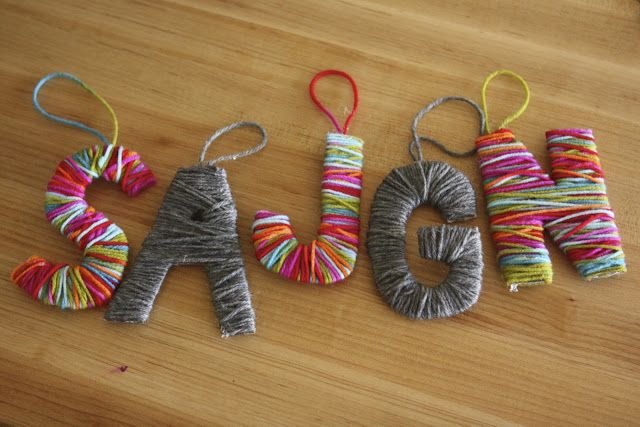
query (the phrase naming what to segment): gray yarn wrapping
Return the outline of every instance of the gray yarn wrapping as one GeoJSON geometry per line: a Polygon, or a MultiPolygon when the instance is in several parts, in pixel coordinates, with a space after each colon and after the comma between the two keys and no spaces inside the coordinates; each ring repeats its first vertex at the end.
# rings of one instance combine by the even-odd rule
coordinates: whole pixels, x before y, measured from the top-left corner
{"type": "Polygon", "coordinates": [[[473,188],[465,175],[446,163],[434,161],[417,161],[412,164],[392,170],[377,189],[371,212],[367,242],[368,252],[372,262],[376,285],[384,300],[397,312],[407,317],[417,319],[430,319],[454,316],[468,309],[477,302],[481,288],[483,267],[480,234],[477,227],[464,227],[445,225],[421,228],[418,232],[420,255],[425,258],[446,263],[449,267],[449,275],[434,288],[424,286],[418,282],[409,269],[405,255],[406,231],[407,222],[414,209],[424,204],[430,205],[441,212],[447,223],[476,217],[476,202],[473,188]]]}
{"type": "Polygon", "coordinates": [[[152,229],[144,242],[141,250],[131,269],[119,287],[105,315],[106,320],[119,322],[140,323],[148,321],[153,304],[168,271],[173,265],[202,264],[206,267],[213,302],[223,337],[255,333],[255,316],[248,287],[236,225],[237,212],[224,169],[204,164],[200,164],[192,167],[179,169],[169,188],[152,229]]]}

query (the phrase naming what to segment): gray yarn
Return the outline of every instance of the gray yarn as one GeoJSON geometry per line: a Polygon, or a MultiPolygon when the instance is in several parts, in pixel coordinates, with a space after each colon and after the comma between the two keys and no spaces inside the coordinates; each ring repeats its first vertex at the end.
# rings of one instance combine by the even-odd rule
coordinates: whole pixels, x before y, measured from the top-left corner
{"type": "Polygon", "coordinates": [[[412,123],[412,139],[408,150],[416,163],[395,169],[384,180],[376,192],[370,217],[367,244],[373,267],[374,278],[379,291],[385,300],[395,311],[410,318],[429,319],[453,316],[468,309],[477,302],[481,287],[483,266],[480,235],[477,227],[472,228],[443,225],[435,227],[421,227],[418,232],[420,255],[424,258],[444,262],[449,266],[449,275],[434,288],[421,285],[410,272],[405,254],[407,220],[415,208],[427,203],[441,212],[448,223],[475,217],[476,213],[475,193],[466,176],[446,163],[424,161],[421,146],[422,141],[430,142],[449,155],[456,157],[465,157],[475,154],[475,148],[463,153],[453,152],[435,139],[417,134],[418,124],[425,114],[443,103],[454,100],[465,102],[473,107],[479,114],[481,134],[485,121],[485,113],[475,102],[463,97],[450,96],[437,99],[417,113],[412,123]]]}
{"type": "Polygon", "coordinates": [[[483,266],[480,235],[477,227],[470,228],[445,225],[421,228],[418,233],[421,257],[445,262],[450,268],[448,276],[434,288],[426,287],[419,283],[410,271],[405,257],[406,230],[407,220],[415,208],[427,203],[441,212],[448,223],[476,217],[476,203],[474,191],[466,176],[448,164],[441,162],[418,161],[412,164],[392,170],[378,188],[372,206],[367,243],[377,287],[385,301],[397,312],[410,318],[427,319],[453,316],[466,310],[477,302],[481,287],[483,266]]]}
{"type": "Polygon", "coordinates": [[[448,96],[437,99],[425,107],[417,113],[412,123],[412,141],[409,146],[409,153],[415,161],[423,161],[423,156],[420,141],[426,141],[431,143],[450,156],[459,158],[471,156],[477,152],[475,148],[468,151],[461,153],[449,150],[443,144],[432,138],[427,136],[418,136],[417,131],[418,125],[423,116],[435,108],[448,101],[461,101],[466,103],[473,107],[478,113],[480,121],[480,126],[479,135],[482,135],[485,124],[485,113],[477,103],[467,98],[459,96],[448,96]]]}
{"type": "Polygon", "coordinates": [[[234,160],[251,155],[261,150],[266,146],[268,138],[265,129],[260,125],[254,122],[240,121],[231,124],[218,130],[208,138],[203,146],[199,159],[201,163],[205,163],[212,166],[222,161],[230,160],[234,160]],[[234,129],[242,127],[254,127],[259,131],[262,137],[261,143],[251,148],[241,152],[228,155],[221,156],[207,162],[205,160],[206,153],[211,143],[221,136],[229,132],[234,129]]]}
{"type": "Polygon", "coordinates": [[[119,287],[105,315],[105,319],[118,322],[141,323],[148,321],[154,302],[168,270],[175,265],[204,264],[207,271],[211,294],[223,337],[255,333],[255,316],[252,306],[236,225],[237,211],[227,179],[226,170],[204,163],[204,155],[211,142],[224,133],[241,126],[256,126],[262,134],[262,143],[255,148],[236,155],[217,158],[213,163],[250,154],[264,147],[267,141],[266,133],[260,125],[249,122],[238,122],[219,130],[206,143],[200,158],[201,163],[192,167],[179,169],[168,190],[153,226],[135,262],[119,287]]]}

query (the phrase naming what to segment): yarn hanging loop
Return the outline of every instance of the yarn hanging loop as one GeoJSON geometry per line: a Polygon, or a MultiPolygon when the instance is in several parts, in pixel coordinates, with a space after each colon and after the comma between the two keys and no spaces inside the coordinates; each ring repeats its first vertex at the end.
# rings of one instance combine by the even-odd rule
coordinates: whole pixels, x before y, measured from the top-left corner
{"type": "Polygon", "coordinates": [[[530,100],[530,90],[526,81],[518,74],[510,70],[502,69],[504,70],[497,70],[487,76],[484,81],[481,90],[481,95],[482,109],[484,110],[485,118],[484,134],[490,134],[491,132],[489,118],[487,99],[487,94],[486,94],[489,83],[496,77],[500,75],[505,75],[510,76],[517,80],[523,88],[525,97],[523,102],[519,108],[500,122],[497,128],[502,129],[521,116],[527,108],[530,100]]]}
{"type": "Polygon", "coordinates": [[[255,122],[245,121],[239,121],[224,127],[218,130],[211,135],[204,144],[200,154],[199,160],[202,165],[215,166],[217,163],[228,160],[234,160],[251,155],[260,151],[265,148],[268,142],[268,139],[266,131],[261,125],[255,122]],[[257,145],[246,150],[231,154],[221,156],[209,161],[205,161],[205,156],[211,144],[221,136],[241,127],[252,127],[258,130],[262,138],[261,142],[257,145]]]}
{"type": "Polygon", "coordinates": [[[308,244],[304,244],[299,241],[287,215],[267,210],[261,210],[256,213],[253,225],[253,239],[256,257],[269,270],[275,272],[286,278],[300,282],[327,285],[345,280],[353,271],[358,253],[360,224],[360,200],[362,188],[363,140],[347,134],[348,127],[358,107],[358,91],[354,80],[345,72],[333,70],[325,70],[315,75],[310,84],[309,89],[312,100],[329,118],[336,128],[337,132],[328,132],[326,138],[324,165],[321,184],[321,218],[317,236],[308,244]],[[326,75],[339,75],[350,81],[354,95],[354,102],[352,110],[342,128],[331,113],[317,98],[315,91],[315,85],[318,80],[326,75]]]}
{"type": "Polygon", "coordinates": [[[443,144],[433,138],[428,136],[418,135],[418,126],[423,117],[433,109],[449,101],[461,101],[466,103],[475,109],[478,113],[480,121],[479,134],[482,134],[485,127],[485,114],[481,107],[473,101],[465,97],[459,96],[448,96],[437,99],[420,110],[415,116],[411,126],[412,134],[412,140],[409,146],[409,153],[415,161],[423,161],[423,155],[421,145],[421,141],[426,141],[434,145],[447,154],[453,157],[461,158],[471,156],[476,153],[475,147],[465,152],[458,152],[450,150],[443,144]]]}
{"type": "Polygon", "coordinates": [[[78,128],[98,137],[104,144],[90,146],[62,160],[48,184],[45,196],[45,212],[47,220],[59,231],[83,251],[83,259],[79,265],[52,263],[39,256],[33,256],[12,270],[11,279],[34,299],[48,305],[54,305],[64,309],[84,309],[104,306],[110,301],[121,280],[128,261],[128,242],[123,230],[103,213],[88,204],[85,197],[87,187],[97,178],[119,184],[122,191],[132,197],[156,183],[153,173],[142,161],[139,154],[116,144],[118,135],[118,124],[114,111],[104,99],[75,76],[67,73],[52,73],[41,79],[34,89],[33,102],[36,109],[45,117],[56,122],[78,128]],[[100,131],[78,122],[53,115],[43,109],[38,100],[38,94],[45,84],[55,78],[65,78],[81,86],[102,103],[110,113],[114,124],[113,137],[110,142],[100,131]]]}
{"type": "Polygon", "coordinates": [[[115,113],[113,109],[106,100],[81,80],[74,75],[64,72],[55,72],[47,75],[39,81],[34,89],[32,99],[34,106],[39,113],[48,119],[58,123],[78,128],[95,136],[106,145],[116,145],[119,133],[119,124],[115,113]],[[41,105],[38,98],[40,92],[45,85],[51,81],[58,78],[66,79],[78,85],[85,90],[101,103],[106,108],[110,115],[113,124],[112,137],[111,141],[101,132],[98,130],[75,120],[67,119],[47,112],[41,105]]]}
{"type": "Polygon", "coordinates": [[[312,100],[316,105],[329,119],[335,127],[338,132],[344,134],[348,134],[348,128],[357,110],[359,103],[359,98],[358,89],[355,80],[346,72],[338,70],[329,69],[318,72],[311,81],[309,85],[309,92],[312,100]],[[315,93],[315,86],[319,80],[330,75],[336,75],[347,79],[351,85],[353,92],[353,106],[343,125],[341,126],[336,118],[327,107],[324,106],[315,93]]]}

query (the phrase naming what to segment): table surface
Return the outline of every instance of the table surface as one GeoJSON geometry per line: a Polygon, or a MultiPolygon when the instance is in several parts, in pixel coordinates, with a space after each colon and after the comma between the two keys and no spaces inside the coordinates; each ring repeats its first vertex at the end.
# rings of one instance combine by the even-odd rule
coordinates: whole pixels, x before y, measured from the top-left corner
{"type": "MultiPolygon", "coordinates": [[[[492,1],[482,5],[473,0],[441,2],[363,0],[318,2],[167,0],[139,1],[42,1],[2,0],[0,19],[0,115],[3,128],[0,176],[2,250],[0,254],[0,420],[21,424],[165,424],[492,424],[633,424],[640,418],[640,325],[638,178],[640,95],[640,3],[636,1],[492,1]],[[319,222],[319,188],[327,120],[310,101],[306,88],[313,74],[328,67],[349,71],[358,82],[362,102],[349,132],[366,141],[362,214],[364,240],[374,191],[391,168],[409,164],[410,120],[422,106],[443,95],[460,95],[478,99],[482,79],[494,69],[510,68],[528,79],[533,97],[526,113],[510,127],[546,168],[544,132],[552,128],[593,127],[627,258],[628,274],[589,283],[582,281],[565,256],[547,240],[554,268],[554,284],[509,293],[501,280],[489,234],[476,158],[454,159],[424,146],[426,158],[448,161],[469,176],[478,195],[479,215],[468,223],[481,228],[485,264],[483,288],[479,301],[470,311],[449,320],[411,321],[395,313],[378,295],[364,244],[353,275],[344,283],[325,288],[291,283],[263,269],[252,252],[250,227],[255,210],[268,209],[288,213],[301,240],[312,240],[319,222]],[[104,181],[93,183],[86,198],[125,230],[135,258],[176,169],[196,163],[203,140],[216,129],[238,119],[259,121],[269,131],[269,145],[262,153],[225,165],[239,212],[239,233],[257,320],[256,335],[221,339],[203,267],[174,267],[164,283],[147,326],[105,323],[102,309],[68,313],[36,303],[8,279],[11,269],[34,253],[59,262],[79,263],[80,252],[43,219],[43,192],[59,160],[97,141],[85,133],[47,121],[36,113],[29,98],[37,80],[51,71],[68,71],[82,78],[109,101],[120,118],[122,144],[141,153],[158,178],[158,185],[131,200],[104,181]]],[[[54,82],[43,93],[42,102],[50,110],[109,131],[108,115],[97,102],[70,83],[54,82]]],[[[464,105],[448,105],[428,115],[420,129],[460,150],[470,148],[477,133],[477,117],[464,105]]],[[[418,226],[443,223],[436,210],[419,208],[409,220],[407,250],[411,269],[420,280],[434,284],[446,276],[446,267],[419,259],[416,234],[418,226]]],[[[489,89],[492,118],[507,115],[523,98],[516,82],[500,77],[489,89]]],[[[348,85],[336,77],[319,83],[319,96],[343,118],[352,102],[348,85]]],[[[258,141],[255,133],[243,129],[214,144],[210,156],[250,147],[258,141]]]]}

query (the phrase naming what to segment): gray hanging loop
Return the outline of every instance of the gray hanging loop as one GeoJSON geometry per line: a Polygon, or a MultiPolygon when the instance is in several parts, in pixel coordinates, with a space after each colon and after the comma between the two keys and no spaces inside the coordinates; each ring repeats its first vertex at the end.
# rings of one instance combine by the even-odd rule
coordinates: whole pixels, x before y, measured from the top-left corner
{"type": "Polygon", "coordinates": [[[234,160],[251,155],[261,150],[266,146],[268,141],[267,134],[264,128],[260,125],[258,123],[245,121],[241,121],[233,123],[218,130],[207,139],[201,151],[199,160],[203,165],[213,166],[217,163],[228,160],[234,160]],[[262,137],[261,143],[249,149],[237,153],[221,156],[209,161],[205,161],[205,155],[210,145],[221,136],[233,130],[242,127],[254,127],[259,131],[262,137]]]}
{"type": "Polygon", "coordinates": [[[448,96],[437,99],[419,111],[414,118],[412,125],[412,140],[409,146],[409,153],[415,161],[423,161],[423,156],[420,142],[427,141],[431,143],[447,154],[453,157],[467,157],[475,154],[476,150],[475,148],[462,153],[449,150],[445,145],[430,137],[418,135],[417,130],[418,125],[423,116],[439,105],[449,101],[461,101],[466,103],[473,107],[478,113],[480,120],[480,128],[479,135],[482,135],[485,124],[485,116],[484,112],[478,104],[468,98],[459,96],[448,96]]]}

